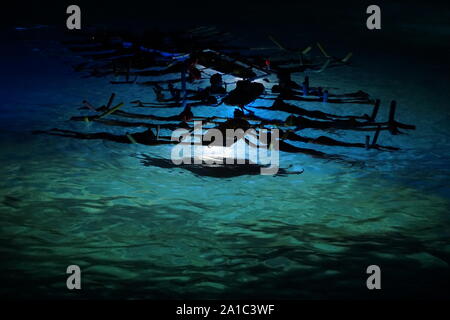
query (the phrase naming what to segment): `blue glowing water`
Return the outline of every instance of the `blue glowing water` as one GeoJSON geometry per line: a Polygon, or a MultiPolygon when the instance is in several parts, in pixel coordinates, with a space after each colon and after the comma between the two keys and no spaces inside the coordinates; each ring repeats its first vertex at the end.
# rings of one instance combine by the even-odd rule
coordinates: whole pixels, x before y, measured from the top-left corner
{"type": "MultiPolygon", "coordinates": [[[[384,294],[388,296],[448,296],[450,252],[449,235],[449,169],[450,139],[449,76],[440,64],[410,56],[402,57],[391,52],[356,51],[354,67],[331,69],[321,74],[309,73],[311,83],[340,92],[363,90],[382,100],[380,119],[387,119],[389,100],[398,100],[397,120],[417,125],[417,130],[404,135],[392,136],[383,132],[378,143],[402,147],[399,152],[382,152],[359,149],[314,146],[319,150],[362,161],[358,165],[316,159],[300,154],[281,154],[281,166],[306,170],[303,174],[284,177],[246,176],[224,179],[197,176],[187,171],[143,166],[137,155],[142,154],[169,156],[171,150],[166,146],[149,147],[100,141],[88,141],[41,135],[31,135],[31,131],[57,127],[85,132],[104,131],[120,134],[134,129],[116,128],[95,123],[69,122],[83,99],[87,99],[94,105],[103,105],[114,91],[118,101],[149,100],[154,98],[151,88],[134,85],[113,86],[105,78],[85,78],[71,70],[70,65],[79,60],[55,41],[42,40],[42,29],[21,39],[14,35],[3,49],[0,112],[1,134],[0,224],[2,285],[0,295],[13,297],[178,298],[265,297],[292,298],[367,297],[365,268],[372,263],[382,267],[384,294]],[[68,292],[65,286],[65,269],[70,264],[79,264],[83,273],[83,290],[79,293],[68,292]]],[[[369,106],[310,103],[302,107],[340,114],[372,112],[369,106]]],[[[347,141],[364,142],[364,134],[348,132],[333,137],[347,141]]],[[[194,108],[196,114],[213,115],[211,108],[194,108]]],[[[174,115],[179,109],[157,110],[159,115],[174,115]]],[[[221,108],[213,111],[228,117],[233,109],[221,108]]],[[[317,136],[323,132],[305,130],[304,135],[317,136]]],[[[257,111],[257,116],[272,117],[273,113],[257,111]]]]}

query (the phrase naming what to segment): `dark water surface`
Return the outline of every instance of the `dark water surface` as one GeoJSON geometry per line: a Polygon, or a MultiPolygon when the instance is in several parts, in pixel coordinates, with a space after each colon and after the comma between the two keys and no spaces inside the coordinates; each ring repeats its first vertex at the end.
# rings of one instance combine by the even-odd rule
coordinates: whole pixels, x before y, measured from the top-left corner
{"type": "MultiPolygon", "coordinates": [[[[436,24],[431,31],[425,28],[426,22],[410,19],[411,24],[395,25],[400,39],[397,44],[394,35],[365,39],[363,32],[355,32],[351,39],[326,27],[305,33],[305,25],[292,29],[295,22],[275,25],[259,22],[240,37],[256,43],[264,42],[264,32],[274,30],[286,43],[309,43],[322,39],[335,54],[355,53],[353,66],[310,75],[312,84],[335,88],[340,92],[363,90],[383,101],[380,118],[387,118],[389,100],[398,99],[398,120],[416,125],[418,129],[406,135],[392,136],[382,133],[381,144],[399,146],[402,150],[394,153],[325,147],[318,150],[345,156],[360,163],[323,161],[303,155],[281,154],[281,166],[304,171],[302,175],[211,177],[180,169],[146,166],[142,158],[171,155],[168,146],[149,147],[31,135],[31,131],[56,127],[89,132],[102,131],[122,134],[124,130],[93,124],[67,122],[84,98],[95,104],[105,103],[113,90],[121,101],[154,98],[151,89],[138,86],[111,86],[108,79],[83,78],[71,70],[70,65],[78,61],[44,30],[20,34],[9,31],[4,36],[9,40],[4,47],[1,82],[0,121],[0,252],[0,296],[11,298],[275,298],[301,299],[389,297],[449,298],[450,268],[449,168],[450,140],[449,75],[445,57],[449,50],[439,41],[449,38],[449,25],[436,24]],[[82,291],[73,293],[66,289],[66,267],[73,263],[82,268],[82,291]],[[366,267],[373,264],[380,265],[382,272],[382,291],[376,293],[366,290],[366,267]],[[425,39],[419,39],[412,30],[419,30],[425,39]]],[[[358,105],[325,105],[318,103],[305,106],[333,113],[367,113],[372,108],[358,105]]],[[[356,132],[332,138],[363,142],[364,137],[356,132]]],[[[198,108],[200,114],[213,114],[209,108],[198,108]]],[[[359,28],[351,20],[343,28],[359,28]]],[[[309,130],[304,135],[319,136],[320,132],[309,130]]],[[[174,111],[163,111],[158,114],[171,115],[174,111]]],[[[223,115],[229,115],[229,110],[218,110],[223,115]]],[[[268,117],[269,113],[257,112],[259,116],[268,117]]],[[[436,10],[442,19],[447,13],[436,10]]],[[[239,26],[224,23],[232,29],[239,26]]]]}

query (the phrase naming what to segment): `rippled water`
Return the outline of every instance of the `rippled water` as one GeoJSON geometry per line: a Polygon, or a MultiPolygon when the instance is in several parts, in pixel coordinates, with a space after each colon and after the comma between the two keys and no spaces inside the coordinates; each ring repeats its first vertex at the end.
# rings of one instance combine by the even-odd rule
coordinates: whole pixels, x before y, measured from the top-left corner
{"type": "MultiPolygon", "coordinates": [[[[339,88],[343,91],[364,90],[384,101],[379,117],[386,118],[389,99],[398,99],[398,120],[417,125],[417,130],[406,135],[394,136],[382,133],[380,144],[399,146],[403,149],[394,153],[324,147],[318,150],[347,156],[348,161],[334,162],[314,159],[304,155],[281,154],[281,166],[305,170],[303,174],[282,177],[260,176],[242,176],[224,179],[199,176],[179,168],[171,169],[143,166],[142,155],[170,155],[170,149],[164,146],[152,147],[116,144],[112,142],[86,141],[31,134],[32,130],[57,127],[83,131],[126,132],[97,124],[72,123],[66,120],[77,112],[77,107],[84,98],[95,104],[105,103],[112,91],[116,92],[119,100],[129,101],[152,96],[151,89],[137,86],[112,86],[104,79],[85,79],[70,70],[71,57],[61,58],[61,48],[56,43],[27,40],[11,41],[6,50],[8,64],[2,77],[0,179],[1,296],[15,298],[88,298],[262,298],[411,297],[448,297],[450,252],[449,235],[449,141],[448,75],[437,73],[440,66],[387,56],[373,56],[368,64],[363,53],[356,68],[332,69],[325,73],[309,75],[313,84],[339,88]],[[367,265],[378,264],[383,272],[381,296],[368,291],[365,286],[367,265]],[[67,265],[78,264],[82,270],[82,291],[70,293],[65,286],[67,265]]],[[[371,112],[363,106],[307,104],[327,112],[344,113],[371,112]]],[[[346,133],[335,138],[364,142],[362,134],[346,133]]],[[[200,115],[211,111],[207,108],[196,108],[200,115]]],[[[311,130],[304,135],[320,135],[311,130]]],[[[224,115],[231,110],[220,110],[224,115]]]]}

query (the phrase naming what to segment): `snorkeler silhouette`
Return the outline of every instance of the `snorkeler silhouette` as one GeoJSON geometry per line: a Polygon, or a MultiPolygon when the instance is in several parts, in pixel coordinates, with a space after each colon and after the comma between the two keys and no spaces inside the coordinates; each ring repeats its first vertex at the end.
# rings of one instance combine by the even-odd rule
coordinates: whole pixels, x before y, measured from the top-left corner
{"type": "Polygon", "coordinates": [[[33,134],[46,134],[50,135],[66,137],[79,139],[94,140],[100,139],[101,140],[107,140],[119,143],[131,144],[136,143],[150,146],[162,144],[171,144],[178,143],[175,141],[161,140],[160,141],[150,128],[144,131],[131,134],[128,133],[124,135],[117,135],[106,132],[88,133],[83,133],[75,131],[54,128],[47,131],[33,131],[33,134]]]}

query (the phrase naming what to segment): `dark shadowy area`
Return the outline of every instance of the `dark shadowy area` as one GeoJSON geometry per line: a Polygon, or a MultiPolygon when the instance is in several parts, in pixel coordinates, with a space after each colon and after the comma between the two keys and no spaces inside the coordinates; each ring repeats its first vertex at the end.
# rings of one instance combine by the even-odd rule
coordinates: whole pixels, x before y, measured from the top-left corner
{"type": "MultiPolygon", "coordinates": [[[[146,274],[140,278],[117,279],[109,257],[114,252],[139,246],[125,243],[107,247],[94,243],[87,247],[75,241],[65,241],[54,248],[58,252],[48,253],[37,248],[40,254],[29,256],[11,239],[0,248],[3,261],[0,280],[5,288],[15,287],[17,292],[14,298],[39,299],[187,299],[288,299],[449,299],[450,270],[442,266],[429,266],[419,263],[414,257],[419,251],[427,251],[450,264],[450,256],[431,249],[433,245],[445,243],[446,239],[431,241],[413,240],[402,235],[402,228],[395,232],[351,236],[322,224],[306,224],[301,227],[270,219],[271,227],[231,221],[222,227],[232,229],[253,231],[254,237],[248,234],[210,233],[206,227],[194,230],[184,230],[182,235],[194,235],[208,247],[219,244],[225,252],[221,257],[224,261],[213,267],[197,266],[168,266],[157,260],[151,262],[137,258],[117,265],[131,273],[140,271],[146,274]],[[77,253],[70,258],[82,261],[84,289],[78,292],[64,290],[66,275],[58,271],[66,269],[67,259],[63,252],[68,249],[77,253]],[[375,261],[383,267],[382,290],[369,291],[365,286],[367,275],[362,267],[368,261],[375,261]],[[329,245],[344,248],[342,251],[317,254],[313,244],[324,241],[329,245]],[[302,244],[271,248],[273,242],[286,237],[296,239],[302,244]],[[42,271],[32,276],[17,270],[18,261],[27,261],[29,269],[36,269],[42,271]],[[218,277],[229,286],[226,290],[214,286],[218,277]],[[281,256],[298,267],[292,269],[278,260],[281,256]],[[250,265],[240,262],[244,260],[253,261],[250,265]],[[249,275],[258,280],[245,279],[249,275]],[[263,239],[257,234],[265,234],[263,239]],[[330,234],[325,237],[318,234],[330,234]]],[[[170,227],[170,220],[162,219],[166,213],[164,207],[156,204],[147,208],[119,205],[109,208],[107,214],[125,222],[127,218],[122,216],[125,211],[130,218],[151,214],[164,227],[170,227]]],[[[100,208],[97,200],[58,199],[58,205],[100,208]]],[[[165,244],[182,234],[164,234],[158,240],[165,244]]],[[[195,214],[188,210],[182,210],[178,213],[191,219],[195,214]]],[[[41,206],[53,206],[51,202],[41,202],[41,206]]],[[[68,217],[67,222],[76,221],[77,217],[68,217]]],[[[149,235],[151,239],[157,236],[149,235]]]]}
{"type": "MultiPolygon", "coordinates": [[[[117,30],[138,32],[151,28],[180,30],[180,28],[201,25],[214,25],[242,35],[256,35],[255,42],[266,38],[266,34],[274,33],[288,45],[299,46],[295,36],[300,33],[306,38],[316,39],[316,34],[327,34],[327,44],[343,47],[361,47],[379,52],[399,52],[421,56],[425,60],[432,59],[449,66],[448,59],[450,44],[449,22],[450,18],[450,6],[448,2],[440,1],[376,1],[382,12],[382,29],[369,33],[365,26],[367,15],[366,8],[374,2],[366,0],[334,1],[254,1],[242,1],[232,0],[224,2],[210,1],[165,1],[161,0],[143,1],[90,1],[82,0],[75,3],[81,7],[83,28],[95,27],[110,30],[117,30]]],[[[68,5],[75,4],[71,1],[26,1],[7,5],[3,10],[4,16],[1,23],[9,27],[21,25],[43,24],[64,27],[67,16],[65,12],[68,5]]]]}

